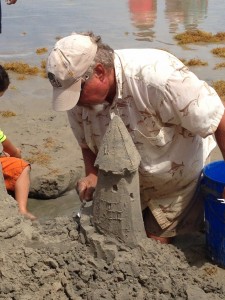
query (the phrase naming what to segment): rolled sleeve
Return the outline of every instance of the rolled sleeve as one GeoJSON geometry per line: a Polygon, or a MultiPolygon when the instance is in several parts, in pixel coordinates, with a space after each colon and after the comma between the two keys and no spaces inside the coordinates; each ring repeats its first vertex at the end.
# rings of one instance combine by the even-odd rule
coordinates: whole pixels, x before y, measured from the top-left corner
{"type": "Polygon", "coordinates": [[[1,143],[5,141],[6,140],[6,136],[3,132],[3,131],[0,130],[0,141],[1,143]]]}

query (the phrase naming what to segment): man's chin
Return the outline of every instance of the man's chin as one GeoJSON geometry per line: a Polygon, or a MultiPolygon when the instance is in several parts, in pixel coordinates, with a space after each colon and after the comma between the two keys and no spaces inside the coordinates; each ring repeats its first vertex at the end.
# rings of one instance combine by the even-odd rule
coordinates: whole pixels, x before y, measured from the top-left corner
{"type": "Polygon", "coordinates": [[[103,103],[99,104],[88,104],[82,105],[78,103],[78,106],[81,107],[87,108],[87,109],[95,111],[97,113],[98,113],[104,110],[106,106],[110,105],[106,102],[103,103]]]}
{"type": "Polygon", "coordinates": [[[92,106],[91,105],[91,109],[95,111],[97,113],[98,113],[104,110],[105,108],[105,103],[100,103],[102,104],[96,104],[92,106]]]}

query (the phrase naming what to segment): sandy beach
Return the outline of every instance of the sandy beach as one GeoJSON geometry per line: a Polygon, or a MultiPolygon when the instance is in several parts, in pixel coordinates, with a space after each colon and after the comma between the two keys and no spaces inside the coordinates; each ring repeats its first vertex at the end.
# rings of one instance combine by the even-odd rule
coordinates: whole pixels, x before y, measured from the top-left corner
{"type": "MultiPolygon", "coordinates": [[[[131,299],[225,299],[225,270],[212,263],[207,255],[205,245],[205,233],[199,233],[177,237],[172,245],[162,245],[150,239],[144,239],[137,248],[131,249],[119,244],[110,242],[92,230],[79,234],[76,223],[73,217],[80,205],[73,185],[83,172],[83,163],[80,151],[69,127],[66,114],[54,112],[51,108],[51,87],[46,79],[39,76],[26,76],[26,80],[18,80],[18,74],[9,71],[11,82],[10,88],[1,100],[1,112],[7,112],[6,117],[1,113],[1,127],[10,138],[22,149],[23,157],[32,162],[31,191],[29,205],[31,211],[38,215],[39,219],[33,223],[19,216],[15,200],[3,192],[1,193],[0,210],[1,218],[0,239],[1,246],[0,255],[0,299],[15,299],[19,300],[40,299],[62,300],[67,299],[91,299],[95,300],[106,299],[126,300],[131,299]],[[13,112],[13,116],[9,117],[9,112],[13,112]]],[[[217,149],[214,153],[214,159],[221,159],[220,153],[217,149]]]]}

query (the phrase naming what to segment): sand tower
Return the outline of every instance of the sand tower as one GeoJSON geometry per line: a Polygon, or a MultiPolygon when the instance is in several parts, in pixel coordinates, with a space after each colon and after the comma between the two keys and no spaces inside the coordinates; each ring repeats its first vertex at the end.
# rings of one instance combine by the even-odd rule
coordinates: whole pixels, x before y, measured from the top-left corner
{"type": "Polygon", "coordinates": [[[123,242],[130,247],[135,247],[144,238],[146,238],[140,204],[139,181],[139,176],[138,169],[140,162],[140,156],[123,122],[120,117],[115,116],[110,123],[108,128],[103,138],[95,164],[99,168],[98,179],[98,183],[95,192],[93,204],[93,223],[96,228],[100,232],[115,238],[123,242]]]}

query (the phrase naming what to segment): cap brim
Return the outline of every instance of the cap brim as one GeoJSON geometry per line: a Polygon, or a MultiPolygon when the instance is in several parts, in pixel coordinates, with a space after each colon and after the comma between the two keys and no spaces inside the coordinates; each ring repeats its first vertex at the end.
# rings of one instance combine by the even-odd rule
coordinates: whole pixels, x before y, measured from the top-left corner
{"type": "Polygon", "coordinates": [[[55,111],[66,111],[72,109],[77,103],[80,97],[81,87],[81,79],[79,80],[70,86],[64,89],[62,88],[57,88],[53,87],[53,99],[52,106],[55,111]]]}

